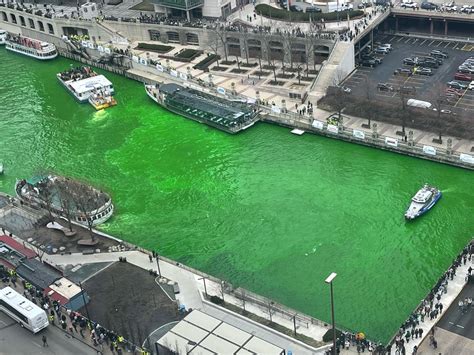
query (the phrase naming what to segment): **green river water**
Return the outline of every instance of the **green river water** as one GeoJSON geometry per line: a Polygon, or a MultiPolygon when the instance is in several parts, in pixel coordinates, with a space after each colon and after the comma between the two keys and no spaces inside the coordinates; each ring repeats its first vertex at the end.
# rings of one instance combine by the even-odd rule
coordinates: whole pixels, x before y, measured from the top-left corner
{"type": "Polygon", "coordinates": [[[80,178],[106,190],[112,195],[116,208],[115,216],[101,228],[107,232],[229,281],[235,286],[242,286],[318,318],[330,321],[329,289],[323,280],[333,271],[339,273],[334,285],[337,323],[353,330],[366,332],[373,339],[387,341],[450,264],[453,258],[471,238],[474,197],[471,172],[443,165],[312,135],[294,136],[286,129],[261,123],[241,134],[232,136],[166,112],[148,99],[141,84],[109,73],[107,77],[115,84],[118,106],[97,114],[90,105],[77,103],[56,80],[55,73],[70,67],[71,61],[60,59],[45,63],[7,52],[2,47],[0,54],[0,161],[5,162],[6,172],[0,179],[0,190],[12,194],[15,179],[29,177],[44,168],[51,168],[58,173],[80,178]],[[425,216],[413,223],[405,223],[403,214],[411,196],[426,181],[442,188],[444,194],[439,204],[425,216]]]}

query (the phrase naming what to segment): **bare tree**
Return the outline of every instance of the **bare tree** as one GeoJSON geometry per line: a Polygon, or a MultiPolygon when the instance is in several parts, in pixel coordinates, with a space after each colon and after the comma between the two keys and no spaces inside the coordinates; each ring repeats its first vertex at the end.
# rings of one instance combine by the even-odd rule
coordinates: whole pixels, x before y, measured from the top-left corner
{"type": "Polygon", "coordinates": [[[224,303],[225,289],[225,283],[226,285],[225,281],[221,280],[221,282],[219,284],[219,292],[222,300],[224,303]]]}
{"type": "Polygon", "coordinates": [[[217,60],[216,62],[218,68],[219,66],[219,62],[220,54],[219,56],[221,45],[221,43],[218,36],[214,34],[207,44],[207,46],[216,56],[217,60]]]}
{"type": "Polygon", "coordinates": [[[249,64],[249,52],[248,43],[250,34],[249,34],[248,30],[244,27],[242,27],[242,31],[240,32],[240,36],[243,42],[243,49],[242,49],[244,53],[247,65],[249,64]]]}
{"type": "Polygon", "coordinates": [[[442,137],[444,125],[443,124],[443,120],[441,116],[444,109],[448,104],[445,91],[445,87],[442,83],[437,83],[432,89],[429,94],[430,100],[433,105],[435,110],[434,112],[436,117],[434,120],[433,125],[438,134],[438,139],[433,140],[435,143],[442,144],[442,137]]]}
{"type": "Polygon", "coordinates": [[[400,100],[401,108],[401,112],[402,130],[401,132],[403,136],[406,136],[406,125],[409,113],[408,108],[407,102],[412,92],[416,88],[412,88],[405,86],[406,80],[398,73],[397,80],[397,84],[395,89],[400,100]]]}
{"type": "Polygon", "coordinates": [[[368,122],[367,123],[367,128],[371,128],[371,122],[373,117],[374,111],[370,106],[374,101],[376,89],[376,85],[375,82],[366,75],[364,77],[364,90],[365,94],[366,106],[368,109],[364,112],[366,112],[368,122]]]}
{"type": "Polygon", "coordinates": [[[57,187],[59,200],[61,207],[63,216],[67,218],[69,230],[72,232],[73,231],[72,226],[72,217],[76,209],[74,203],[74,199],[69,190],[68,184],[63,181],[57,181],[57,187]]]}
{"type": "Polygon", "coordinates": [[[273,321],[273,315],[274,315],[276,311],[274,307],[274,302],[270,300],[267,299],[265,302],[265,307],[266,305],[265,311],[267,314],[269,318],[270,323],[274,322],[273,321]]]}
{"type": "MultiPolygon", "coordinates": [[[[262,52],[262,54],[266,53],[268,66],[272,68],[273,73],[274,77],[274,81],[277,82],[276,69],[276,61],[272,53],[270,45],[271,41],[271,36],[267,34],[263,33],[261,33],[260,40],[262,52]]],[[[260,63],[260,70],[262,70],[261,65],[261,60],[260,63]]]]}
{"type": "Polygon", "coordinates": [[[240,288],[240,300],[241,306],[243,310],[244,314],[246,311],[246,299],[247,295],[246,294],[246,290],[244,288],[240,288]]]}
{"type": "Polygon", "coordinates": [[[226,29],[224,25],[215,25],[217,26],[211,29],[210,28],[210,33],[212,33],[215,40],[216,40],[221,43],[220,44],[220,49],[222,46],[224,54],[225,60],[226,61],[228,61],[227,39],[226,37],[227,33],[226,29]]]}

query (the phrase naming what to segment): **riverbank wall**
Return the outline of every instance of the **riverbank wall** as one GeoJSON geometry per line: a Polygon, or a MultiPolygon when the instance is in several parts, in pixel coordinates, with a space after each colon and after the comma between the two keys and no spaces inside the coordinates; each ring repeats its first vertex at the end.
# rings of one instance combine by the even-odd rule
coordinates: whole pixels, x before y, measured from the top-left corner
{"type": "MultiPolygon", "coordinates": [[[[474,170],[474,154],[457,149],[461,141],[454,138],[445,138],[446,144],[441,146],[420,141],[416,136],[434,136],[432,132],[416,132],[410,128],[406,127],[406,138],[392,134],[386,134],[389,125],[381,122],[372,121],[370,128],[358,127],[348,123],[355,117],[342,115],[342,122],[337,122],[336,114],[315,108],[313,116],[301,115],[289,111],[284,107],[277,108],[273,105],[262,105],[263,101],[257,97],[260,113],[260,121],[293,129],[297,128],[309,133],[397,153],[471,170],[474,170]]],[[[191,87],[213,95],[235,99],[249,99],[236,93],[225,92],[223,95],[214,84],[193,78],[189,73],[178,72],[165,66],[160,70],[141,57],[133,57],[126,61],[126,66],[120,68],[114,65],[99,63],[100,53],[95,49],[88,49],[90,60],[77,54],[72,53],[66,49],[62,48],[58,50],[62,56],[118,74],[143,83],[165,83],[172,82],[191,87]]],[[[467,140],[464,145],[470,145],[467,140]]]]}

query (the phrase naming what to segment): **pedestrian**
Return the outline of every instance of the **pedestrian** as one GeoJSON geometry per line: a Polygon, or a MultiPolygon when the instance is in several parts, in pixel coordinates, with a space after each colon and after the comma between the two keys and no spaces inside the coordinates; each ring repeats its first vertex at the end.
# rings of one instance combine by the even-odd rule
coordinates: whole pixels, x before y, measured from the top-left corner
{"type": "Polygon", "coordinates": [[[413,340],[414,339],[415,331],[412,327],[411,332],[411,339],[413,340]]]}
{"type": "Polygon", "coordinates": [[[415,338],[418,338],[419,334],[419,329],[415,329],[414,334],[415,332],[415,338]]]}
{"type": "Polygon", "coordinates": [[[42,336],[43,347],[49,347],[48,342],[47,344],[47,339],[45,335],[42,336]]]}
{"type": "Polygon", "coordinates": [[[150,263],[152,263],[152,257],[153,256],[149,255],[148,254],[150,263]]]}
{"type": "Polygon", "coordinates": [[[433,340],[433,345],[434,349],[437,349],[437,342],[434,338],[433,340]]]}
{"type": "Polygon", "coordinates": [[[418,349],[419,348],[415,345],[413,349],[413,350],[412,354],[415,355],[417,354],[418,349]]]}

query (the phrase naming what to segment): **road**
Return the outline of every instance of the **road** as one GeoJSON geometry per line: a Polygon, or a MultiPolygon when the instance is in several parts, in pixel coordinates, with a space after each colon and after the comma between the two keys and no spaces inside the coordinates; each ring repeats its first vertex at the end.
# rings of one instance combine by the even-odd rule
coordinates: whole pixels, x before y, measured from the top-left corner
{"type": "Polygon", "coordinates": [[[458,304],[460,299],[464,299],[467,297],[474,297],[474,283],[472,282],[465,286],[460,294],[453,303],[439,322],[437,326],[453,333],[463,336],[472,340],[474,340],[474,307],[472,307],[463,315],[459,309],[458,304]]]}
{"type": "Polygon", "coordinates": [[[0,355],[8,355],[12,354],[21,355],[28,355],[35,354],[39,355],[60,354],[65,354],[83,355],[97,354],[97,352],[88,346],[68,336],[58,328],[51,325],[37,334],[33,334],[29,331],[25,329],[2,312],[0,312],[0,355]],[[42,335],[46,335],[49,347],[42,347],[42,335]]]}

